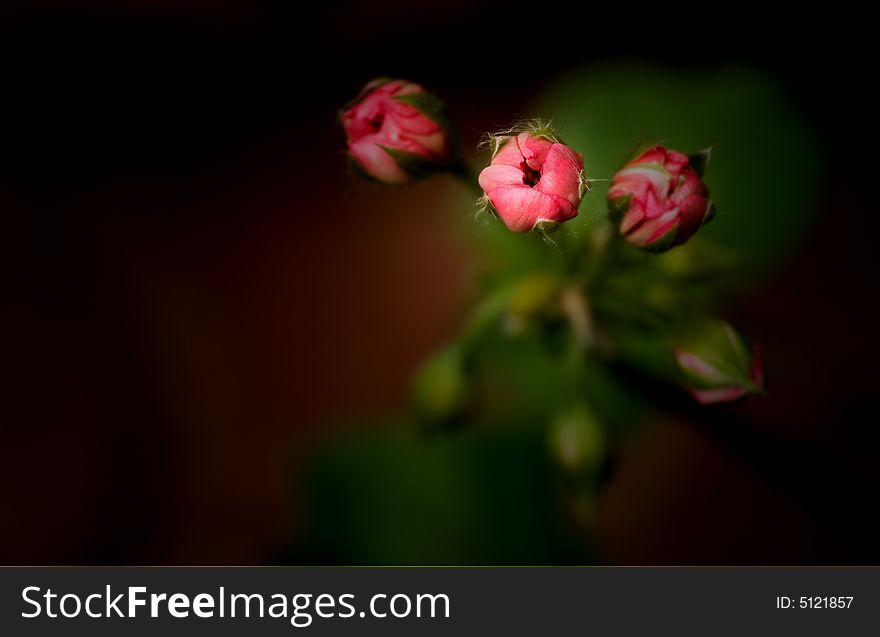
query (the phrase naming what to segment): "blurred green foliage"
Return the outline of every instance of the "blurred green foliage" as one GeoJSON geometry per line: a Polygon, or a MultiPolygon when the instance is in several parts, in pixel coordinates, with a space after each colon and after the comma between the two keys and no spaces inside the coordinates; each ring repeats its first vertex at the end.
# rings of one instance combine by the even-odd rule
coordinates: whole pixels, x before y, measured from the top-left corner
{"type": "Polygon", "coordinates": [[[579,285],[598,330],[593,347],[607,357],[618,357],[659,378],[680,374],[671,353],[674,341],[734,291],[741,291],[786,262],[809,231],[821,185],[822,157],[809,125],[773,79],[753,70],[732,67],[685,71],[632,62],[574,70],[554,84],[540,104],[541,116],[552,117],[565,142],[584,154],[588,177],[608,180],[637,144],[658,141],[688,154],[714,145],[715,149],[705,176],[719,215],[685,245],[661,255],[646,255],[608,237],[606,182],[597,181],[582,203],[580,216],[545,241],[537,234],[513,234],[492,218],[472,225],[484,268],[481,284],[485,294],[456,343],[426,363],[414,382],[415,414],[433,426],[425,430],[409,420],[328,441],[309,472],[306,540],[293,560],[356,564],[513,564],[581,562],[590,560],[588,527],[607,455],[640,420],[646,404],[597,357],[581,355],[571,308],[561,300],[563,291],[579,285]],[[444,420],[474,426],[437,432],[444,420]],[[480,411],[472,411],[475,383],[479,383],[480,411]]]}
{"type": "MultiPolygon", "coordinates": [[[[633,148],[644,142],[659,142],[688,154],[709,147],[715,147],[705,177],[719,215],[692,240],[694,244],[709,243],[739,256],[746,267],[753,270],[770,268],[789,255],[810,230],[822,181],[821,154],[812,129],[788,96],[764,73],[747,68],[729,67],[685,72],[666,67],[616,63],[576,71],[558,81],[545,101],[566,142],[584,154],[588,177],[610,178],[633,148]]],[[[604,197],[608,183],[602,183],[583,201],[580,226],[588,225],[607,211],[604,197]]],[[[659,259],[677,254],[675,250],[659,259]]]]}
{"type": "Polygon", "coordinates": [[[333,442],[316,455],[309,481],[309,531],[307,540],[293,560],[337,564],[446,564],[583,563],[590,560],[585,545],[566,530],[555,491],[555,469],[544,451],[544,441],[538,431],[513,428],[495,429],[473,428],[435,436],[425,436],[413,424],[403,422],[391,427],[367,428],[333,442]]]}

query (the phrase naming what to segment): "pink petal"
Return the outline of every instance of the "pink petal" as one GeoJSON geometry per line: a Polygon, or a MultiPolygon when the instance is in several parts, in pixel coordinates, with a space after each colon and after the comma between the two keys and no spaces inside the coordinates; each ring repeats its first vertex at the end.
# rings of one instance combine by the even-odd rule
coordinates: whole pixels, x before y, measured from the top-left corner
{"type": "Polygon", "coordinates": [[[765,382],[765,376],[762,355],[762,350],[759,345],[755,345],[752,352],[751,380],[756,386],[763,389],[765,382]]]}
{"type": "Polygon", "coordinates": [[[509,229],[515,232],[527,232],[533,229],[538,220],[563,221],[568,218],[562,210],[558,202],[553,197],[526,186],[522,187],[503,187],[494,189],[487,193],[497,212],[509,229]]]}
{"type": "Polygon", "coordinates": [[[482,189],[487,193],[495,188],[504,187],[520,187],[529,188],[523,183],[524,174],[520,169],[507,165],[497,165],[493,164],[482,170],[478,178],[479,183],[482,189]]]}
{"type": "Polygon", "coordinates": [[[710,383],[715,382],[723,382],[728,379],[728,376],[709,363],[689,352],[679,350],[675,352],[676,360],[681,368],[688,373],[698,378],[700,378],[710,383]]]}
{"type": "Polygon", "coordinates": [[[724,387],[726,388],[704,390],[700,389],[693,389],[689,392],[699,403],[704,405],[722,402],[730,402],[738,399],[744,396],[745,392],[743,388],[736,386],[724,387]]]}
{"type": "Polygon", "coordinates": [[[663,216],[653,219],[646,219],[639,226],[634,229],[627,235],[627,239],[632,243],[638,246],[648,246],[656,242],[675,229],[678,224],[678,213],[677,208],[669,211],[663,216]]]}
{"type": "Polygon", "coordinates": [[[529,167],[535,170],[541,170],[547,156],[554,143],[545,139],[532,136],[530,132],[523,132],[517,136],[516,141],[521,154],[529,167]]]}
{"type": "Polygon", "coordinates": [[[350,145],[351,156],[355,159],[365,172],[381,182],[392,184],[410,181],[411,177],[403,171],[389,154],[377,144],[370,141],[362,141],[350,145]]]}
{"type": "MultiPolygon", "coordinates": [[[[580,179],[581,169],[568,158],[560,162],[555,163],[550,170],[544,169],[540,179],[535,188],[544,193],[556,195],[565,199],[576,208],[580,202],[580,179]]],[[[546,166],[551,162],[547,161],[543,164],[546,166]]]]}
{"type": "Polygon", "coordinates": [[[645,219],[644,212],[642,206],[636,202],[630,206],[623,218],[620,225],[620,232],[625,235],[629,233],[640,223],[645,219]]]}
{"type": "Polygon", "coordinates": [[[631,166],[647,163],[656,163],[662,165],[665,163],[666,155],[665,150],[660,144],[655,144],[645,150],[637,157],[628,164],[631,166]]]}
{"type": "Polygon", "coordinates": [[[515,167],[519,169],[524,159],[515,137],[509,137],[503,143],[491,161],[491,165],[506,165],[515,167]]]}
{"type": "Polygon", "coordinates": [[[695,233],[702,225],[708,206],[708,200],[701,195],[693,194],[680,204],[681,236],[678,242],[682,242],[695,233]]]}
{"type": "Polygon", "coordinates": [[[641,165],[625,168],[613,176],[612,186],[627,189],[635,196],[639,196],[650,191],[654,191],[665,194],[669,187],[670,177],[659,165],[641,165]]]}

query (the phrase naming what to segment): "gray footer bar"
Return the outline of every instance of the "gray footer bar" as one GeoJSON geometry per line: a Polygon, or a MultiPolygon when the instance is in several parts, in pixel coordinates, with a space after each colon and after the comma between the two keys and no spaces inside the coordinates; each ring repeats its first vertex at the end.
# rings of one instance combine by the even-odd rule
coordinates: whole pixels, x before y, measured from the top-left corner
{"type": "Polygon", "coordinates": [[[463,568],[391,567],[165,568],[49,568],[13,567],[0,569],[0,635],[250,635],[446,635],[453,634],[556,635],[776,635],[877,635],[880,606],[880,567],[659,567],[463,568]]]}

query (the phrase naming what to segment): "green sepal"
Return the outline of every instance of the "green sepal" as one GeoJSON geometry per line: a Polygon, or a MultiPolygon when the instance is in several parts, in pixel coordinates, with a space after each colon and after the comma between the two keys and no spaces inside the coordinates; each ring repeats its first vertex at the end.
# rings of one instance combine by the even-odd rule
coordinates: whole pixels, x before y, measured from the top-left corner
{"type": "Polygon", "coordinates": [[[368,172],[364,168],[351,154],[347,154],[348,166],[351,173],[356,175],[361,178],[376,184],[381,184],[383,183],[368,172]]]}
{"type": "Polygon", "coordinates": [[[505,135],[487,134],[481,142],[481,146],[484,145],[491,147],[492,157],[493,159],[502,148],[507,144],[512,142],[516,137],[512,135],[505,135]]]}
{"type": "Polygon", "coordinates": [[[707,204],[707,208],[701,223],[701,227],[705,225],[715,218],[717,211],[715,204],[710,200],[707,204]]]}
{"type": "Polygon", "coordinates": [[[578,195],[581,200],[584,196],[592,190],[593,185],[593,181],[587,177],[584,170],[580,170],[578,177],[578,195]]]}
{"type": "Polygon", "coordinates": [[[538,220],[533,227],[532,230],[546,236],[555,232],[561,226],[560,222],[545,219],[543,220],[538,220]]]}
{"type": "Polygon", "coordinates": [[[691,166],[700,177],[702,177],[711,159],[713,147],[709,147],[688,156],[689,161],[691,166]]]}
{"type": "Polygon", "coordinates": [[[686,352],[700,359],[714,370],[709,374],[696,374],[681,366],[682,375],[690,386],[700,389],[714,389],[733,385],[741,387],[749,392],[761,390],[754,383],[752,377],[752,354],[742,335],[727,322],[718,320],[708,320],[696,326],[692,326],[688,334],[679,337],[676,349],[686,352]]]}
{"type": "Polygon", "coordinates": [[[648,150],[659,143],[657,142],[640,142],[626,157],[617,170],[623,169],[642,155],[648,150]]]}
{"type": "Polygon", "coordinates": [[[497,220],[499,217],[498,213],[488,196],[483,194],[476,200],[475,205],[476,210],[475,213],[475,218],[478,219],[487,216],[497,220]]]}
{"type": "Polygon", "coordinates": [[[422,91],[420,92],[393,96],[393,99],[410,105],[414,107],[427,117],[439,125],[448,135],[452,135],[454,132],[452,121],[445,103],[438,97],[430,93],[422,91]]]}
{"type": "Polygon", "coordinates": [[[656,240],[644,246],[638,248],[644,252],[655,254],[668,251],[675,246],[675,240],[679,230],[680,226],[676,224],[662,236],[656,240]]]}
{"type": "Polygon", "coordinates": [[[396,81],[392,78],[382,77],[378,77],[367,83],[356,96],[347,102],[338,113],[340,120],[341,120],[344,113],[362,101],[370,93],[378,87],[393,81],[396,81]]]}
{"type": "Polygon", "coordinates": [[[618,224],[622,219],[622,218],[629,209],[632,201],[632,194],[629,194],[611,199],[609,199],[609,210],[608,214],[611,221],[618,224]]]}
{"type": "Polygon", "coordinates": [[[551,120],[533,119],[522,123],[523,129],[529,132],[533,137],[546,140],[552,143],[564,143],[553,128],[551,120]]]}
{"type": "Polygon", "coordinates": [[[401,169],[409,175],[417,179],[424,178],[441,171],[445,169],[447,165],[411,152],[380,145],[383,150],[388,153],[401,169]]]}

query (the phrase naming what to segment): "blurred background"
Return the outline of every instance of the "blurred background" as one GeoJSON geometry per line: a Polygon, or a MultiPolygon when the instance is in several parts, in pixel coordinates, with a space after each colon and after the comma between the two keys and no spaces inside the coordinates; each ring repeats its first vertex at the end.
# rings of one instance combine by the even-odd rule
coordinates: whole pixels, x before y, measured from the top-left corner
{"type": "MultiPolygon", "coordinates": [[[[801,16],[797,25],[748,6],[686,7],[558,9],[497,2],[364,2],[44,1],[0,8],[4,106],[0,128],[4,369],[0,429],[0,564],[501,563],[721,564],[878,563],[880,470],[873,269],[878,210],[868,169],[876,137],[870,100],[868,23],[845,11],[801,16]],[[552,115],[595,177],[608,177],[627,149],[649,137],[689,151],[717,143],[718,180],[708,179],[721,212],[708,233],[749,257],[748,284],[724,299],[723,310],[766,351],[771,398],[704,410],[648,386],[643,391],[657,405],[616,454],[588,537],[559,504],[559,487],[541,432],[526,421],[425,436],[410,425],[407,408],[411,375],[425,357],[455,335],[473,299],[487,252],[469,214],[470,192],[448,176],[396,189],[369,186],[348,176],[336,111],[375,75],[410,78],[445,98],[468,148],[518,116],[552,115]]],[[[597,193],[582,209],[585,220],[600,212],[604,196],[597,193]]]]}

